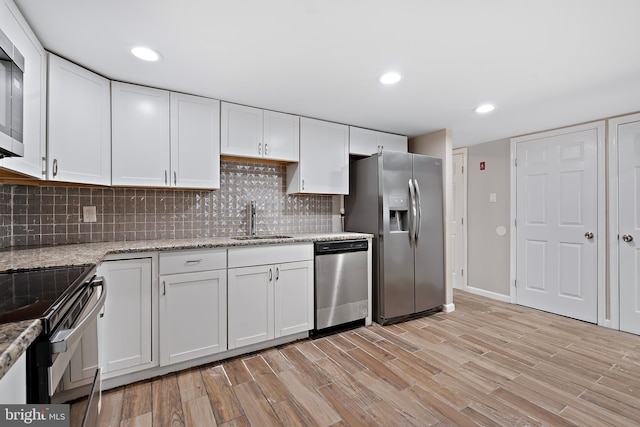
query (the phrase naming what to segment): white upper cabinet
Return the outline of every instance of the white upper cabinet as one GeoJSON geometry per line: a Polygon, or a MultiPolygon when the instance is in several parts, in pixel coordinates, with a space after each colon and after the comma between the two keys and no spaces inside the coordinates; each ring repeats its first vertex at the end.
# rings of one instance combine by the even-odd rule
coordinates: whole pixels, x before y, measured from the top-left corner
{"type": "Polygon", "coordinates": [[[211,99],[180,94],[129,84],[112,82],[112,184],[126,186],[197,188],[219,189],[219,101],[211,99]]]}
{"type": "Polygon", "coordinates": [[[175,93],[171,93],[170,99],[171,109],[171,185],[177,187],[215,189],[220,187],[220,101],[212,99],[175,93]]]}
{"type": "Polygon", "coordinates": [[[287,165],[287,193],[343,194],[348,194],[349,186],[349,126],[307,118],[300,118],[300,159],[298,164],[287,165]]]}
{"type": "Polygon", "coordinates": [[[299,133],[300,119],[298,116],[265,110],[264,112],[263,133],[263,153],[264,157],[269,159],[296,162],[299,161],[299,133]]]}
{"type": "Polygon", "coordinates": [[[350,137],[350,154],[367,156],[384,151],[392,151],[407,152],[407,137],[403,136],[354,127],[349,127],[350,137]]]}
{"type": "Polygon", "coordinates": [[[286,161],[297,162],[299,155],[299,116],[287,114],[223,102],[221,113],[221,153],[225,155],[286,161]]]}
{"type": "Polygon", "coordinates": [[[112,82],[112,185],[132,186],[165,187],[169,185],[170,161],[169,92],[125,83],[112,82]]]}
{"type": "Polygon", "coordinates": [[[24,156],[7,158],[0,160],[0,166],[13,171],[37,178],[44,178],[45,173],[46,135],[46,52],[12,1],[0,1],[0,28],[21,53],[24,57],[25,65],[23,80],[23,134],[24,156]]]}
{"type": "Polygon", "coordinates": [[[102,185],[111,185],[111,122],[110,99],[110,81],[96,74],[49,53],[48,116],[48,178],[52,180],[102,185]]]}

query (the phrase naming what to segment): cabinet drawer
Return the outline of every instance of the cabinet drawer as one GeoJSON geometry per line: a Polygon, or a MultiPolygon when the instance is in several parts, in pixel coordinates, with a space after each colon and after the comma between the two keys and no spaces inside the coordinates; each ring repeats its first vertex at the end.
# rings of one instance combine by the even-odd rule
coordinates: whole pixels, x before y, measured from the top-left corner
{"type": "Polygon", "coordinates": [[[160,253],[159,270],[160,275],[222,269],[226,269],[226,264],[227,260],[226,253],[226,249],[206,249],[202,250],[187,250],[163,253],[160,253]]]}
{"type": "Polygon", "coordinates": [[[286,245],[273,245],[237,248],[229,248],[229,268],[273,264],[300,261],[309,260],[313,260],[313,244],[308,244],[286,245]]]}

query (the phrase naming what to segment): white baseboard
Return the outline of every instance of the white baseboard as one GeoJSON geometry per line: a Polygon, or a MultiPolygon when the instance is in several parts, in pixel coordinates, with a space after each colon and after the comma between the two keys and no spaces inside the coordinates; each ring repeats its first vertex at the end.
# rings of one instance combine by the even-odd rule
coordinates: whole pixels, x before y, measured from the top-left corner
{"type": "Polygon", "coordinates": [[[466,291],[474,294],[486,297],[504,302],[511,303],[511,298],[509,295],[505,295],[490,291],[470,286],[467,286],[466,291]]]}
{"type": "Polygon", "coordinates": [[[455,305],[452,303],[448,304],[444,304],[443,307],[443,312],[445,313],[449,313],[455,311],[455,305]]]}

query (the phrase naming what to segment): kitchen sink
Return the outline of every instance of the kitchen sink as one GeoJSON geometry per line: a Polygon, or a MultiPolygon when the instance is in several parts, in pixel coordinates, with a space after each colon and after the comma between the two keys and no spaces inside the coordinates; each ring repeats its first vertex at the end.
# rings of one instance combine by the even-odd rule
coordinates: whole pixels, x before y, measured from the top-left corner
{"type": "Polygon", "coordinates": [[[236,240],[244,241],[249,240],[253,240],[274,239],[287,239],[292,238],[292,236],[284,235],[251,235],[249,236],[242,236],[234,237],[231,239],[236,240]]]}

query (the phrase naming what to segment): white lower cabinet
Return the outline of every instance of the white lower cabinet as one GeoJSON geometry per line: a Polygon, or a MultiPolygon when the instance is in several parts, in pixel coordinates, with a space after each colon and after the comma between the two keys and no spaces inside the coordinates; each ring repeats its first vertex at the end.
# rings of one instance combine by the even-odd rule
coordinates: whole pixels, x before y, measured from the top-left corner
{"type": "Polygon", "coordinates": [[[228,292],[228,348],[233,349],[313,329],[313,245],[294,245],[229,249],[228,292]]]}
{"type": "Polygon", "coordinates": [[[98,274],[105,278],[107,285],[107,296],[104,309],[104,314],[101,320],[101,352],[104,378],[109,378],[153,367],[158,365],[158,361],[153,359],[153,316],[157,314],[153,308],[152,287],[152,259],[148,258],[104,261],[98,268],[98,274]]]}
{"type": "Polygon", "coordinates": [[[5,375],[0,380],[0,402],[3,404],[21,404],[23,405],[27,403],[27,386],[26,353],[23,353],[5,375]]]}
{"type": "Polygon", "coordinates": [[[184,251],[160,255],[160,294],[159,299],[160,365],[164,366],[218,353],[227,349],[227,287],[226,250],[214,251],[184,251]],[[196,271],[211,265],[219,269],[196,271]],[[162,274],[166,272],[174,272],[177,274],[162,274]]]}

